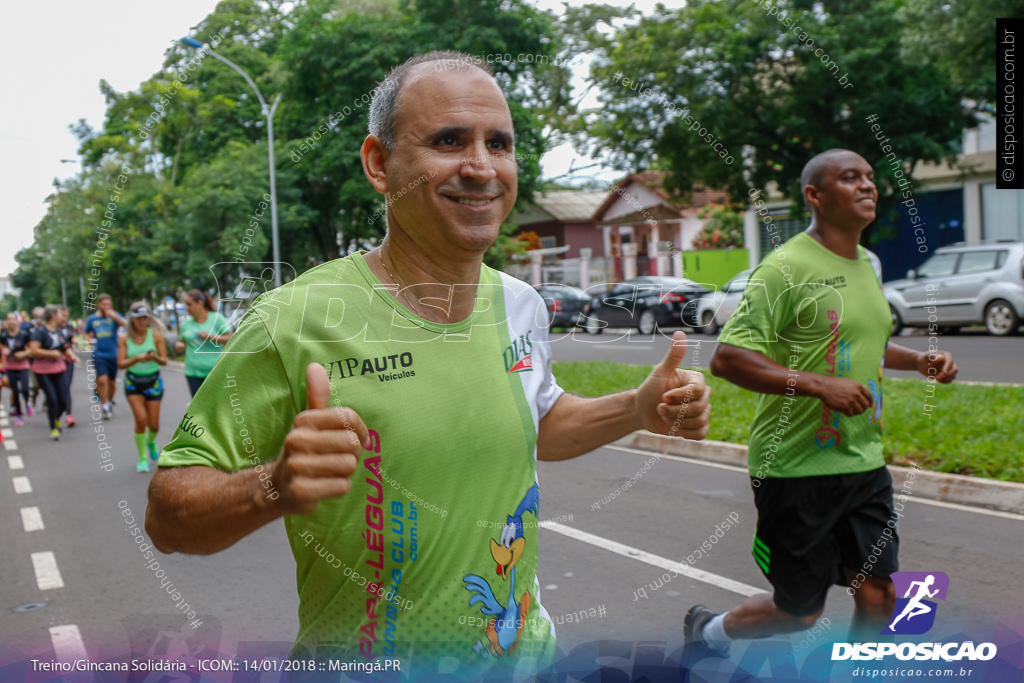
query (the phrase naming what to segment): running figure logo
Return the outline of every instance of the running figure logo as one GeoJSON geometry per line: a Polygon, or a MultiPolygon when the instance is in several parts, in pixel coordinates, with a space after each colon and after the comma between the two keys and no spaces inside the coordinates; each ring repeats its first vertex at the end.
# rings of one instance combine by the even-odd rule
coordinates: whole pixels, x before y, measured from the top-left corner
{"type": "Polygon", "coordinates": [[[934,625],[937,603],[925,598],[945,600],[948,591],[949,579],[947,574],[937,571],[929,572],[896,572],[891,575],[897,594],[904,597],[897,598],[891,621],[881,634],[892,634],[916,635],[926,633],[934,625]]]}

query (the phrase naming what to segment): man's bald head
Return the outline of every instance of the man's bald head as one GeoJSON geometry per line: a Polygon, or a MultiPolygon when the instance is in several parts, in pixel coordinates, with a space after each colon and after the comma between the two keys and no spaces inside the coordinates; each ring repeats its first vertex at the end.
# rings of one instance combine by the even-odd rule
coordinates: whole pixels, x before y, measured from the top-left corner
{"type": "Polygon", "coordinates": [[[393,151],[396,140],[396,125],[403,81],[412,71],[424,64],[432,64],[432,69],[439,71],[478,69],[493,78],[493,73],[484,61],[472,56],[461,52],[446,50],[426,53],[414,56],[392,70],[374,91],[369,108],[368,123],[368,133],[379,138],[387,150],[393,151]]]}
{"type": "Polygon", "coordinates": [[[809,185],[820,187],[824,176],[827,170],[836,164],[840,162],[840,157],[847,155],[860,156],[850,150],[839,148],[834,148],[818,154],[808,161],[802,171],[800,180],[801,184],[801,191],[809,185]]]}
{"type": "Polygon", "coordinates": [[[820,234],[823,230],[837,229],[843,232],[860,232],[876,218],[875,209],[878,197],[873,168],[861,155],[847,149],[831,149],[812,158],[805,166],[801,175],[802,193],[805,203],[813,215],[813,225],[820,234]]]}

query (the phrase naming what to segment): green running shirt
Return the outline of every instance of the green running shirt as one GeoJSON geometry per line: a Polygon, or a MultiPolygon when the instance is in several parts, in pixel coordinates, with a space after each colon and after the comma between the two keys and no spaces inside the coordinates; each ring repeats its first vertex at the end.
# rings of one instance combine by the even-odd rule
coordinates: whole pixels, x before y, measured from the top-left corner
{"type": "MultiPolygon", "coordinates": [[[[126,342],[126,357],[131,358],[152,351],[156,354],[157,350],[151,327],[147,327],[146,336],[142,344],[136,344],[133,339],[132,333],[128,331],[126,342]]],[[[155,360],[150,360],[137,363],[129,367],[128,371],[137,376],[149,376],[157,374],[161,368],[155,360]]]]}
{"type": "Polygon", "coordinates": [[[193,401],[159,462],[161,466],[208,465],[228,472],[256,466],[271,498],[269,470],[260,464],[277,458],[296,415],[307,407],[306,367],[311,361],[324,365],[331,381],[331,404],[353,407],[371,431],[373,449],[363,454],[347,496],[322,501],[312,514],[286,517],[285,524],[297,566],[300,626],[295,646],[296,657],[365,658],[398,657],[403,668],[436,671],[443,657],[446,672],[455,660],[454,679],[476,680],[491,669],[518,670],[551,663],[555,651],[554,628],[541,603],[537,569],[537,521],[536,441],[538,425],[563,392],[552,376],[544,302],[531,286],[482,266],[475,312],[462,322],[445,326],[421,319],[386,293],[359,253],[314,268],[287,285],[262,295],[248,312],[193,401]]]}
{"type": "Polygon", "coordinates": [[[201,339],[197,336],[200,331],[205,332],[211,335],[218,336],[231,331],[231,327],[227,320],[218,312],[210,311],[205,322],[201,324],[189,317],[182,322],[180,330],[180,339],[186,343],[184,375],[194,377],[206,377],[215,364],[223,345],[209,339],[201,339]]]}
{"type": "Polygon", "coordinates": [[[858,246],[858,260],[842,258],[805,233],[799,233],[767,255],[752,274],[740,304],[720,334],[718,341],[759,352],[787,368],[855,380],[869,389],[875,399],[870,409],[852,418],[830,411],[822,401],[812,397],[760,394],[749,440],[748,465],[751,477],[801,477],[862,472],[884,466],[882,447],[882,365],[891,330],[891,319],[873,254],[858,246]]]}

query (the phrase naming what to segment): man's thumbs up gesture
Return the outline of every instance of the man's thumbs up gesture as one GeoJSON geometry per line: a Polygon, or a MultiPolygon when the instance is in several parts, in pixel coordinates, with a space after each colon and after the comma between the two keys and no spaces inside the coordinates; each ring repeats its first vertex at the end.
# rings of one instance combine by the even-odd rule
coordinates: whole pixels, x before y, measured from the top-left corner
{"type": "Polygon", "coordinates": [[[370,444],[368,430],[360,417],[354,410],[340,406],[329,407],[330,386],[326,371],[318,363],[311,363],[307,368],[307,382],[308,408],[296,416],[293,426],[285,438],[283,451],[275,464],[272,481],[280,496],[279,502],[285,514],[306,514],[312,512],[322,499],[345,496],[351,488],[350,476],[356,471],[361,451],[370,444]]]}
{"type": "Polygon", "coordinates": [[[662,362],[654,368],[649,376],[637,390],[636,408],[644,428],[655,433],[697,440],[705,438],[708,433],[711,388],[707,387],[702,373],[684,370],[677,368],[687,352],[685,332],[676,332],[673,337],[673,343],[662,362]]]}

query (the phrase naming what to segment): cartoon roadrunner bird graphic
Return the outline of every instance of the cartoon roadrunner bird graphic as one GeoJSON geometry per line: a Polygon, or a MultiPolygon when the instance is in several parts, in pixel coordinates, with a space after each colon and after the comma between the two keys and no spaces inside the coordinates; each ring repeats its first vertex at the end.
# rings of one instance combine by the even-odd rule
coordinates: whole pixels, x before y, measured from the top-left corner
{"type": "MultiPolygon", "coordinates": [[[[467,589],[472,595],[469,600],[470,606],[481,602],[481,613],[491,616],[486,629],[490,654],[497,656],[514,651],[529,613],[531,598],[529,591],[524,592],[518,605],[515,599],[515,585],[516,565],[526,550],[522,516],[528,511],[537,517],[539,497],[538,487],[535,483],[528,490],[513,515],[509,515],[497,541],[491,540],[491,556],[497,564],[497,574],[510,582],[507,600],[504,608],[496,599],[488,582],[481,576],[470,574],[463,578],[467,589]]],[[[482,648],[482,640],[475,649],[479,652],[482,648]]]]}

